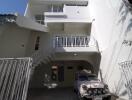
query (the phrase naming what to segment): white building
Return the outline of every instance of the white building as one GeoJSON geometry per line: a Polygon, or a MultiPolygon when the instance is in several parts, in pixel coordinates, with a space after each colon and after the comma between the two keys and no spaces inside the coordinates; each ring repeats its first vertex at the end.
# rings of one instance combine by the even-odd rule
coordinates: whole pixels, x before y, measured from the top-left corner
{"type": "MultiPolygon", "coordinates": [[[[40,83],[43,87],[42,81],[43,83],[44,73],[48,74],[51,78],[53,73],[52,71],[57,70],[58,75],[57,73],[56,79],[52,79],[58,82],[58,83],[60,87],[65,86],[71,86],[73,85],[75,73],[79,67],[85,67],[91,70],[95,73],[97,74],[99,69],[100,58],[100,54],[98,50],[98,46],[97,42],[93,36],[91,35],[92,19],[90,18],[89,11],[88,1],[86,0],[77,1],[73,0],[72,1],[62,0],[57,1],[55,0],[45,0],[41,1],[31,0],[28,5],[25,13],[25,17],[27,17],[48,28],[48,32],[36,32],[38,31],[33,32],[35,39],[34,41],[35,43],[37,38],[40,38],[39,43],[39,52],[44,63],[40,68],[38,66],[39,73],[43,73],[39,76],[37,72],[36,78],[33,83],[34,83],[34,86],[40,87],[40,83]],[[39,79],[37,82],[36,79],[39,79]],[[53,68],[56,67],[56,69],[53,68]]],[[[35,48],[32,49],[35,51],[35,48]]]]}
{"type": "Polygon", "coordinates": [[[35,68],[33,76],[30,83],[30,88],[43,88],[45,83],[46,83],[45,78],[48,77],[50,78],[49,83],[53,83],[54,82],[58,84],[58,87],[67,87],[72,86],[75,78],[75,73],[81,68],[85,68],[89,70],[98,75],[100,79],[108,84],[111,92],[116,95],[121,99],[126,100],[131,100],[131,86],[131,82],[132,78],[130,77],[131,73],[131,48],[132,41],[131,37],[132,19],[132,14],[131,16],[132,8],[131,1],[119,0],[88,0],[29,0],[24,16],[17,15],[15,23],[8,23],[0,25],[0,57],[34,57],[33,61],[35,68]],[[126,76],[127,78],[123,77],[126,76]]]}

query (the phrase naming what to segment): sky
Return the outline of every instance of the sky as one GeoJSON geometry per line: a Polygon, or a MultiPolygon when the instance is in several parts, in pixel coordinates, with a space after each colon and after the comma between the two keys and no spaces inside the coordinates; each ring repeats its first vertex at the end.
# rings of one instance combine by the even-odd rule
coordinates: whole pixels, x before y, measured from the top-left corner
{"type": "Polygon", "coordinates": [[[27,5],[28,0],[0,0],[0,13],[13,13],[17,12],[21,15],[24,15],[24,12],[26,8],[26,3],[27,5]]]}

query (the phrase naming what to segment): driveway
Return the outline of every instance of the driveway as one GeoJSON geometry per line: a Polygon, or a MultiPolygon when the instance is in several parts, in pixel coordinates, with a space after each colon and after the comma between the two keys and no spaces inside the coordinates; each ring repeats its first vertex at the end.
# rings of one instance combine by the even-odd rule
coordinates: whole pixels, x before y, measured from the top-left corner
{"type": "Polygon", "coordinates": [[[74,93],[72,88],[59,88],[55,89],[31,89],[29,90],[27,100],[78,100],[77,95],[74,93]]]}

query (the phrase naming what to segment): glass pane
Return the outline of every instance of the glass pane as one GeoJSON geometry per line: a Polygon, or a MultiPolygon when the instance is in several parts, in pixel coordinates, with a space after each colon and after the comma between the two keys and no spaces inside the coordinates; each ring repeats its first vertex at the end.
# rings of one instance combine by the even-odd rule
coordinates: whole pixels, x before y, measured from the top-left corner
{"type": "Polygon", "coordinates": [[[35,18],[37,20],[41,20],[41,15],[36,15],[35,18]]]}

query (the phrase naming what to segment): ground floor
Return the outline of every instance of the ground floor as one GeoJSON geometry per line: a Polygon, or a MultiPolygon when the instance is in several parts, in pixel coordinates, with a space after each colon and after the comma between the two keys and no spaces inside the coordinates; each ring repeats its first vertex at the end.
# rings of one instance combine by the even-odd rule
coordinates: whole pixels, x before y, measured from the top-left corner
{"type": "MultiPolygon", "coordinates": [[[[52,86],[56,85],[56,87],[73,87],[75,82],[75,76],[78,71],[84,69],[86,69],[92,73],[95,73],[94,66],[90,63],[88,61],[78,60],[71,60],[63,61],[65,60],[60,60],[58,61],[53,61],[45,64],[43,63],[39,66],[35,68],[33,76],[31,78],[30,84],[30,88],[43,88],[47,87],[52,88],[52,86]]],[[[97,67],[96,69],[98,69],[97,67]]]]}
{"type": "MultiPolygon", "coordinates": [[[[29,89],[27,97],[27,100],[79,100],[79,99],[78,95],[74,92],[72,87],[68,87],[70,88],[57,88],[51,89],[43,88],[29,89]]],[[[113,95],[111,95],[111,100],[118,100],[120,99],[115,99],[117,98],[113,95]]]]}

